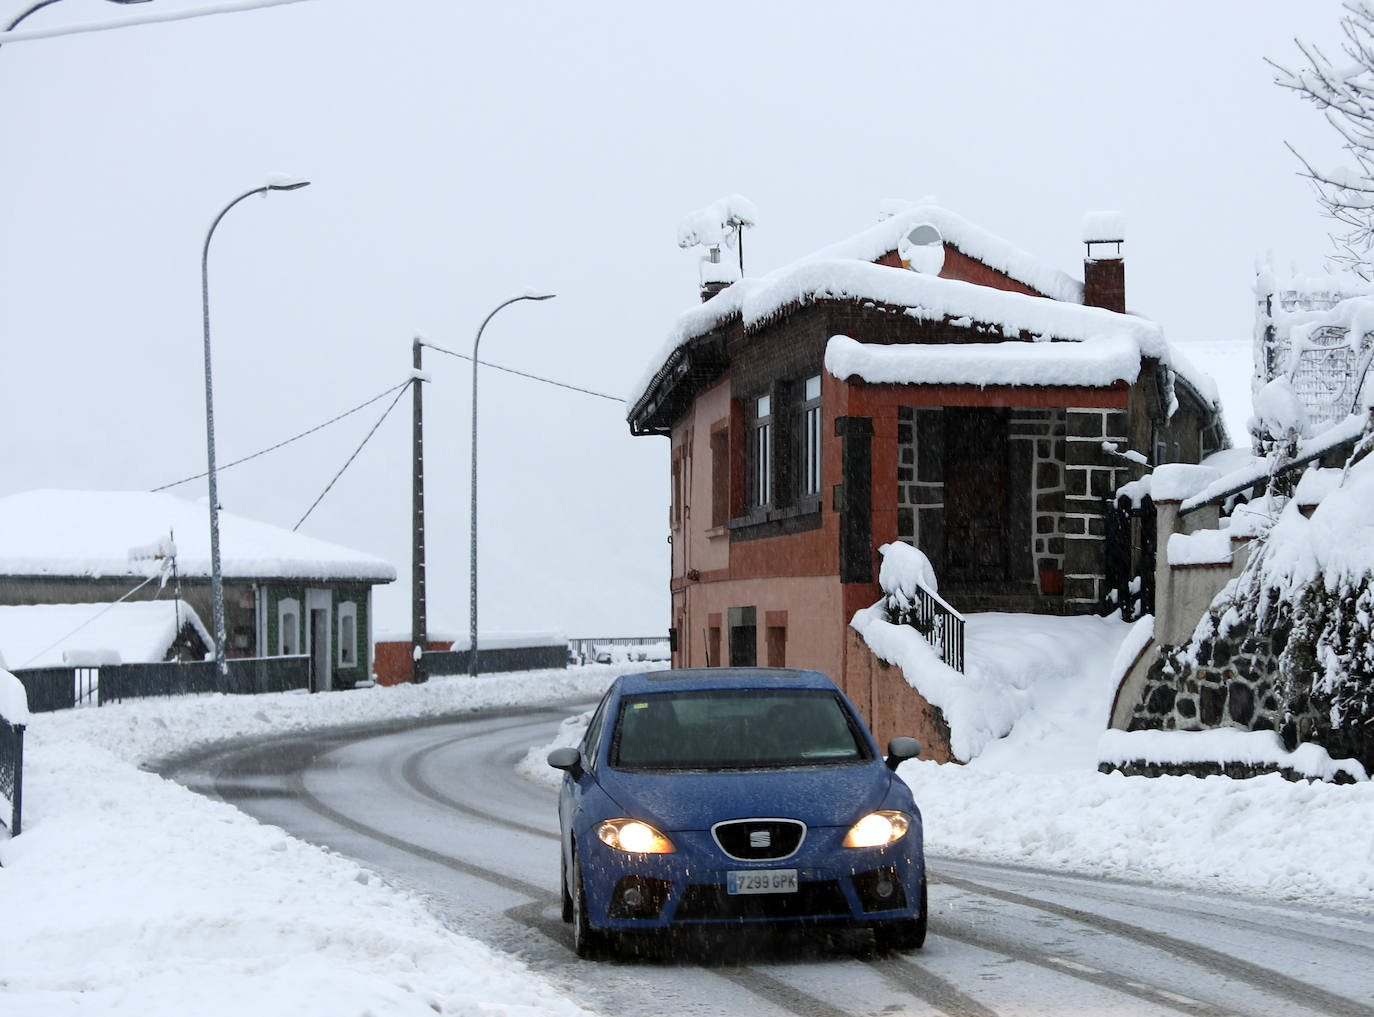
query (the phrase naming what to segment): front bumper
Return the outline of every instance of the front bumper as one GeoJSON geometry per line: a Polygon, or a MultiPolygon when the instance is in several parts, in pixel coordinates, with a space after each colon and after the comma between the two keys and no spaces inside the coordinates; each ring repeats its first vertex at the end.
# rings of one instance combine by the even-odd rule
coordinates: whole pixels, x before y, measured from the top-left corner
{"type": "Polygon", "coordinates": [[[918,917],[923,864],[919,826],[895,844],[882,848],[851,849],[840,846],[845,831],[810,831],[802,849],[789,858],[763,861],[738,861],[724,855],[708,833],[672,833],[677,852],[663,855],[629,854],[607,847],[593,837],[585,848],[578,843],[589,917],[594,927],[619,931],[646,930],[717,924],[776,923],[834,923],[864,924],[918,917]],[[798,890],[786,893],[730,894],[727,888],[728,871],[796,869],[798,890]]]}

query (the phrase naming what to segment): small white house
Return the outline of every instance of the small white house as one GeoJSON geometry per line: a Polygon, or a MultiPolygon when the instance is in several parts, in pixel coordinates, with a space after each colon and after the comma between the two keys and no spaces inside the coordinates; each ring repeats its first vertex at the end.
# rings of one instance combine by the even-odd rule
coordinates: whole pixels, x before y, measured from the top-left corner
{"type": "MultiPolygon", "coordinates": [[[[213,616],[207,505],[162,493],[37,490],[0,498],[0,609],[46,605],[132,605],[152,601],[171,612],[172,625],[179,619],[172,602],[186,604],[188,616],[198,620],[189,632],[214,645],[206,630],[213,616]]],[[[396,580],[395,568],[380,558],[222,511],[219,520],[227,657],[238,658],[307,654],[313,657],[316,688],[348,687],[371,676],[372,586],[396,580]]],[[[0,642],[0,650],[11,667],[25,667],[25,656],[0,642]]],[[[89,639],[68,645],[75,652],[115,648],[89,639]]],[[[163,651],[182,634],[180,626],[163,651]]]]}

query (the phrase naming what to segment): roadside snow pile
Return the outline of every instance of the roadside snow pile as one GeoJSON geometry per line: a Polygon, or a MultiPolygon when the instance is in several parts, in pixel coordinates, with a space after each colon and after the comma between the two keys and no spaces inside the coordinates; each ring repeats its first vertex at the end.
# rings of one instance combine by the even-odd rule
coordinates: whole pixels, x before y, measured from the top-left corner
{"type": "Polygon", "coordinates": [[[1028,772],[1012,766],[991,767],[978,760],[967,766],[909,760],[898,773],[912,787],[923,814],[927,851],[938,876],[940,855],[1013,863],[1099,876],[1245,893],[1370,911],[1374,906],[1374,857],[1368,832],[1374,821],[1374,782],[1346,785],[1287,781],[1276,773],[1240,781],[1225,777],[1138,777],[1082,771],[1028,772]]]}
{"type": "Polygon", "coordinates": [[[1063,753],[1079,754],[1094,767],[1093,748],[1097,732],[1106,726],[1114,690],[1102,664],[1111,661],[1129,626],[1117,619],[1091,616],[1055,617],[995,613],[969,614],[965,620],[965,670],[963,674],[945,665],[920,633],[910,626],[888,623],[882,603],[857,612],[851,623],[877,657],[900,668],[907,681],[930,703],[941,710],[950,729],[952,752],[965,763],[978,757],[1022,722],[1043,726],[1046,716],[1029,717],[1038,701],[1063,698],[1073,714],[1097,724],[1089,744],[1066,742],[1060,747],[1063,753]]]}
{"type": "Polygon", "coordinates": [[[516,765],[516,770],[522,777],[535,783],[557,788],[561,784],[563,773],[548,765],[547,758],[549,752],[556,748],[578,746],[590,722],[593,711],[587,711],[581,714],[564,719],[554,739],[546,745],[532,747],[516,765]]]}
{"type": "Polygon", "coordinates": [[[30,721],[27,699],[27,693],[22,683],[12,674],[0,667],[0,718],[14,725],[27,725],[30,721]]]}
{"type": "Polygon", "coordinates": [[[1098,741],[1098,754],[1101,762],[1121,767],[1141,760],[1149,764],[1187,766],[1201,760],[1213,760],[1250,766],[1276,767],[1314,780],[1331,781],[1338,779],[1366,781],[1370,778],[1361,763],[1353,759],[1334,760],[1324,748],[1314,743],[1299,744],[1293,752],[1285,749],[1281,737],[1274,731],[1252,731],[1229,727],[1201,731],[1107,730],[1098,741]]]}
{"type": "MultiPolygon", "coordinates": [[[[433,679],[425,685],[366,689],[321,695],[191,696],[27,716],[24,834],[0,843],[0,1010],[8,1017],[57,1017],[93,1013],[128,1013],[146,1017],[230,1017],[250,1013],[415,1015],[579,1015],[587,1012],[517,961],[446,929],[417,898],[394,889],[369,870],[143,770],[142,765],[220,741],[469,713],[479,709],[595,698],[622,671],[645,669],[638,665],[433,679]]],[[[18,714],[8,694],[0,672],[3,713],[18,714]]]]}
{"type": "Polygon", "coordinates": [[[278,695],[242,696],[213,695],[134,700],[90,710],[37,715],[28,733],[30,751],[41,753],[52,735],[100,745],[120,758],[133,763],[153,762],[202,746],[233,739],[267,737],[330,727],[345,727],[467,713],[500,706],[555,702],[582,696],[597,698],[619,672],[649,670],[663,665],[639,662],[631,664],[492,674],[472,678],[468,675],[433,677],[426,684],[363,688],[337,694],[311,695],[302,690],[278,695]]]}
{"type": "Polygon", "coordinates": [[[581,1008],[516,961],[444,928],[419,900],[396,891],[359,865],[125,763],[99,747],[66,741],[58,751],[32,752],[25,767],[29,804],[25,834],[0,846],[0,913],[0,1006],[8,1017],[60,1017],[67,1014],[128,1013],[148,1017],[235,1017],[244,1013],[347,1014],[429,1017],[438,1014],[585,1014],[581,1008]]]}

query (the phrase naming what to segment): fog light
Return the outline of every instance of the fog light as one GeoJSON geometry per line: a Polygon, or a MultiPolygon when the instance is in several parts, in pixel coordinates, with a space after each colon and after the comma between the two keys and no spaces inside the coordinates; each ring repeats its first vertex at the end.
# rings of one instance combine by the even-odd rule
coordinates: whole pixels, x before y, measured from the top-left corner
{"type": "Polygon", "coordinates": [[[894,883],[890,880],[886,878],[880,878],[874,885],[874,893],[881,899],[886,899],[891,897],[896,888],[894,883]]]}
{"type": "Polygon", "coordinates": [[[630,886],[625,889],[622,895],[622,901],[628,908],[637,909],[643,904],[645,898],[637,886],[630,886]]]}

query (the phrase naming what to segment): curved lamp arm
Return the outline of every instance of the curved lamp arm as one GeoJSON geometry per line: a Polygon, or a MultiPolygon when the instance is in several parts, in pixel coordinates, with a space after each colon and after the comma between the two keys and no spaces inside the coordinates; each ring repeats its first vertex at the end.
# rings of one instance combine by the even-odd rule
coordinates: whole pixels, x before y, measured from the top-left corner
{"type": "MultiPolygon", "coordinates": [[[[41,9],[60,1],[58,0],[40,0],[15,17],[10,23],[5,30],[10,31],[14,29],[29,16],[41,9]]],[[[126,4],[148,2],[148,0],[108,0],[113,3],[126,4]]]]}

